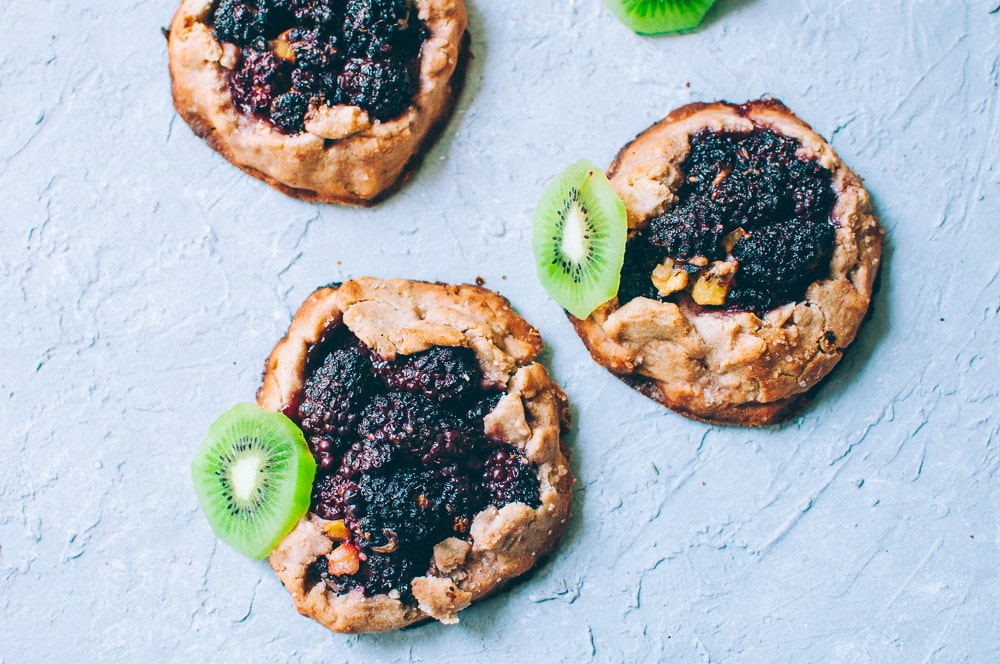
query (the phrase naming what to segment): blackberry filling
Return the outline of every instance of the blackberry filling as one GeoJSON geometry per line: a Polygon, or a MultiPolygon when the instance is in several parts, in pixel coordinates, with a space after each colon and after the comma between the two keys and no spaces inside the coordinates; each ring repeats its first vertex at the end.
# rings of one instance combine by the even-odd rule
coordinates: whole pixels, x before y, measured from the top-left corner
{"type": "Polygon", "coordinates": [[[682,165],[684,182],[677,192],[678,200],[670,209],[650,219],[648,225],[629,239],[618,297],[621,305],[637,297],[676,301],[684,293],[701,306],[762,313],[781,304],[802,299],[809,284],[825,274],[834,245],[835,225],[830,217],[835,199],[830,170],[796,155],[801,143],[764,128],[747,134],[702,132],[691,137],[689,155],[682,165]]]}
{"type": "Polygon", "coordinates": [[[395,389],[415,393],[440,402],[462,400],[464,396],[477,389],[482,379],[482,373],[474,353],[470,348],[434,347],[426,351],[398,358],[395,362],[378,361],[376,369],[386,384],[395,389]]]}
{"type": "Polygon", "coordinates": [[[384,121],[400,115],[411,103],[419,85],[419,53],[428,31],[418,18],[414,0],[218,0],[211,25],[218,40],[239,47],[239,56],[227,82],[236,109],[269,121],[282,134],[302,133],[309,106],[345,104],[362,107],[375,120],[384,121]]]}
{"type": "Polygon", "coordinates": [[[328,533],[337,543],[332,554],[314,562],[309,576],[341,594],[360,587],[367,596],[396,591],[404,602],[412,602],[411,581],[430,570],[434,545],[449,537],[467,539],[473,517],[488,506],[520,502],[535,508],[541,504],[536,470],[514,446],[488,438],[483,432],[483,418],[496,406],[503,393],[482,387],[482,373],[472,350],[437,346],[420,353],[385,360],[341,326],[324,335],[308,352],[305,384],[295,406],[285,411],[300,424],[320,468],[314,484],[311,512],[328,522],[328,533]]]}
{"type": "Polygon", "coordinates": [[[349,438],[356,429],[360,411],[366,404],[370,395],[374,393],[376,385],[370,360],[356,348],[346,348],[333,351],[325,359],[322,364],[305,382],[303,397],[298,408],[299,423],[306,433],[321,436],[334,436],[341,439],[349,438]]]}

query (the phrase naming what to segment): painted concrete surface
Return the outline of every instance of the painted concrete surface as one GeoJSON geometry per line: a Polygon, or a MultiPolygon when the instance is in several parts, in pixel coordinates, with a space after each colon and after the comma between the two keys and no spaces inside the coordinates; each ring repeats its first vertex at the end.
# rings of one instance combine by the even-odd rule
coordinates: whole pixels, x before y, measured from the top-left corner
{"type": "Polygon", "coordinates": [[[673,38],[638,38],[616,22],[597,0],[471,2],[474,59],[456,116],[412,183],[373,211],[297,202],[240,173],[198,141],[171,108],[163,34],[175,6],[170,2],[0,2],[0,294],[4,332],[0,345],[0,658],[5,664],[54,661],[556,662],[983,662],[1000,660],[1000,378],[1000,241],[1000,16],[996,0],[804,0],[720,0],[701,31],[673,38]],[[463,282],[480,276],[540,329],[549,346],[544,359],[572,399],[576,513],[558,554],[510,591],[464,612],[459,626],[428,625],[388,635],[352,637],[331,634],[298,614],[266,564],[247,560],[215,540],[199,510],[188,477],[189,460],[212,420],[234,402],[252,399],[265,357],[303,298],[318,284],[365,274],[463,282]],[[767,94],[779,97],[819,130],[866,180],[889,236],[879,294],[861,337],[806,411],[785,426],[763,430],[714,427],[686,420],[635,394],[597,367],[533,275],[528,232],[534,203],[546,180],[582,156],[606,165],[622,144],[679,104],[716,98],[741,101],[767,94]]]}

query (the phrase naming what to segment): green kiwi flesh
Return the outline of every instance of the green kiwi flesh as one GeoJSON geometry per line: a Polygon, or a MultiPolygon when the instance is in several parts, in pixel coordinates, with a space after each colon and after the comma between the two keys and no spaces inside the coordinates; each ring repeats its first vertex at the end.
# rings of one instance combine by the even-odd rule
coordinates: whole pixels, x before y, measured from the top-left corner
{"type": "Polygon", "coordinates": [[[611,299],[617,294],[624,257],[627,228],[626,209],[603,171],[587,160],[581,160],[568,168],[544,189],[535,212],[532,237],[532,243],[539,280],[552,298],[576,318],[585,319],[601,304],[611,299]]]}
{"type": "Polygon", "coordinates": [[[199,501],[209,523],[218,537],[241,553],[255,559],[265,558],[309,509],[316,465],[300,429],[284,415],[264,410],[253,404],[242,403],[222,414],[211,426],[192,463],[192,479],[199,501]]]}
{"type": "Polygon", "coordinates": [[[650,35],[689,30],[698,26],[715,0],[604,0],[607,7],[627,26],[639,34],[650,35]]]}

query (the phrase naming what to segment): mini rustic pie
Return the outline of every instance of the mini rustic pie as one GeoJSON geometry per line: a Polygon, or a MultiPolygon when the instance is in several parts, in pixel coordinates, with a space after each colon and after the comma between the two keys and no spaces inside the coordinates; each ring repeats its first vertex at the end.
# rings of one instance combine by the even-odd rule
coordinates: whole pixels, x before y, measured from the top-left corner
{"type": "Polygon", "coordinates": [[[643,394],[686,416],[715,423],[766,425],[785,419],[805,395],[836,365],[866,316],[879,263],[883,236],[860,178],[846,166],[827,142],[777,100],[767,99],[736,105],[726,103],[692,104],[679,109],[638,136],[618,154],[607,175],[626,206],[629,234],[618,295],[584,320],[571,319],[595,359],[643,394]]]}
{"type": "Polygon", "coordinates": [[[421,154],[451,112],[464,75],[466,12],[463,0],[183,0],[170,25],[168,49],[175,107],[194,132],[232,163],[287,194],[309,200],[370,205],[391,191],[416,168],[421,154]]]}
{"type": "Polygon", "coordinates": [[[288,333],[271,352],[257,400],[261,407],[286,414],[301,427],[318,465],[310,510],[270,555],[270,563],[292,596],[298,610],[338,633],[393,630],[428,618],[457,623],[456,613],[530,569],[558,543],[569,515],[573,480],[562,435],[569,427],[567,397],[535,360],[543,345],[538,332],[513,311],[505,298],[480,287],[362,278],[316,290],[295,314],[288,333]]]}

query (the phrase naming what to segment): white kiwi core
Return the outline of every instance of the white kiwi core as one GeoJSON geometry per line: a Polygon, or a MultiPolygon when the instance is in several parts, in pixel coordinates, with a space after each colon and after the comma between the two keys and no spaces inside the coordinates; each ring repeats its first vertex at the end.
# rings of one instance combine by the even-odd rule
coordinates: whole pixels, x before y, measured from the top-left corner
{"type": "Polygon", "coordinates": [[[254,455],[245,457],[236,462],[231,468],[232,486],[233,493],[237,499],[246,501],[250,498],[258,484],[257,478],[261,468],[262,459],[258,456],[254,455]]]}
{"type": "Polygon", "coordinates": [[[581,209],[578,201],[574,201],[567,211],[560,248],[563,255],[579,265],[588,255],[587,234],[588,226],[586,222],[586,217],[581,209]]]}

